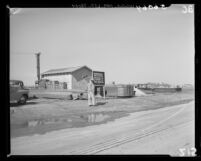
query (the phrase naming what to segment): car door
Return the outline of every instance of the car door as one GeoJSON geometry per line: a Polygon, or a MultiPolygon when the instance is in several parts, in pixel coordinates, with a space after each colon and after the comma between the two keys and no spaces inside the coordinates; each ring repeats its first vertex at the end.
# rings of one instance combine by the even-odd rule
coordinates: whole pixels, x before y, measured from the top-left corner
{"type": "Polygon", "coordinates": [[[10,85],[10,101],[18,101],[21,95],[21,94],[20,91],[19,93],[20,89],[19,85],[10,85]]]}
{"type": "Polygon", "coordinates": [[[10,101],[12,101],[16,100],[17,96],[17,88],[18,87],[10,86],[10,101]]]}

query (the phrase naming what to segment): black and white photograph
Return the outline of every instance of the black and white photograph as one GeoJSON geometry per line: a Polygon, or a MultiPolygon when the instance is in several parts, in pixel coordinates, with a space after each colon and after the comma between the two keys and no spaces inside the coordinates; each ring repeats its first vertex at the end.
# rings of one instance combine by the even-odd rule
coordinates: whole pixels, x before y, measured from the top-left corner
{"type": "Polygon", "coordinates": [[[195,65],[194,4],[172,4],[168,6],[162,4],[153,5],[129,7],[101,7],[97,6],[89,7],[72,6],[71,8],[31,8],[27,7],[19,8],[9,7],[9,70],[10,128],[10,156],[21,155],[164,155],[180,157],[196,157],[195,136],[195,65]]]}

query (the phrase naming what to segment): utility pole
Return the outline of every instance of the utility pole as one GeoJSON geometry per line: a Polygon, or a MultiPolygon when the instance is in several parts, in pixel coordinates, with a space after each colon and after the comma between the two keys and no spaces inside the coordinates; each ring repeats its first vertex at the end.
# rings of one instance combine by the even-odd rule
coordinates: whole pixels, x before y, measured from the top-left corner
{"type": "Polygon", "coordinates": [[[39,83],[40,80],[40,54],[42,53],[38,52],[40,53],[35,53],[36,57],[37,69],[37,77],[39,83]]]}

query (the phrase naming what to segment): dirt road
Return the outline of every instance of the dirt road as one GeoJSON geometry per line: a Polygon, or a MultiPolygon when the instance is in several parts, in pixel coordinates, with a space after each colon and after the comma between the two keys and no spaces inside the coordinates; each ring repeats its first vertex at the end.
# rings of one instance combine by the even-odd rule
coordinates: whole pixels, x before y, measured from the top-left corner
{"type": "Polygon", "coordinates": [[[179,155],[180,153],[179,148],[190,148],[194,147],[194,100],[192,102],[185,104],[162,108],[160,109],[131,113],[129,116],[117,119],[114,121],[104,124],[78,128],[72,128],[54,131],[42,135],[26,136],[11,138],[11,155],[48,155],[89,154],[160,154],[179,155]]]}
{"type": "Polygon", "coordinates": [[[167,93],[151,94],[146,96],[127,98],[109,99],[111,98],[106,99],[106,100],[98,98],[97,102],[97,106],[93,107],[89,107],[87,104],[87,100],[76,100],[56,99],[44,98],[32,99],[28,100],[27,105],[17,106],[10,106],[10,115],[11,137],[18,137],[37,134],[44,134],[47,132],[69,128],[89,126],[91,125],[104,123],[121,117],[128,116],[129,113],[132,113],[142,111],[152,110],[166,107],[176,105],[188,103],[194,99],[193,91],[184,91],[180,92],[172,93],[167,93]]]}

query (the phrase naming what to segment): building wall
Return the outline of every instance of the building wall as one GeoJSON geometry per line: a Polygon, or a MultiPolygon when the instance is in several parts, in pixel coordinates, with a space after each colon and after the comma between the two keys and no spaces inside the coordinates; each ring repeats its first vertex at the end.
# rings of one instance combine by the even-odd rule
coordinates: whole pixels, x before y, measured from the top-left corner
{"type": "Polygon", "coordinates": [[[65,75],[56,75],[48,76],[44,76],[43,79],[48,79],[52,81],[66,82],[67,84],[67,89],[72,89],[72,75],[71,74],[67,74],[65,75]]]}
{"type": "Polygon", "coordinates": [[[87,89],[87,85],[89,81],[90,80],[92,75],[92,71],[85,67],[83,68],[82,68],[72,73],[72,88],[75,89],[85,90],[87,89]]]}

